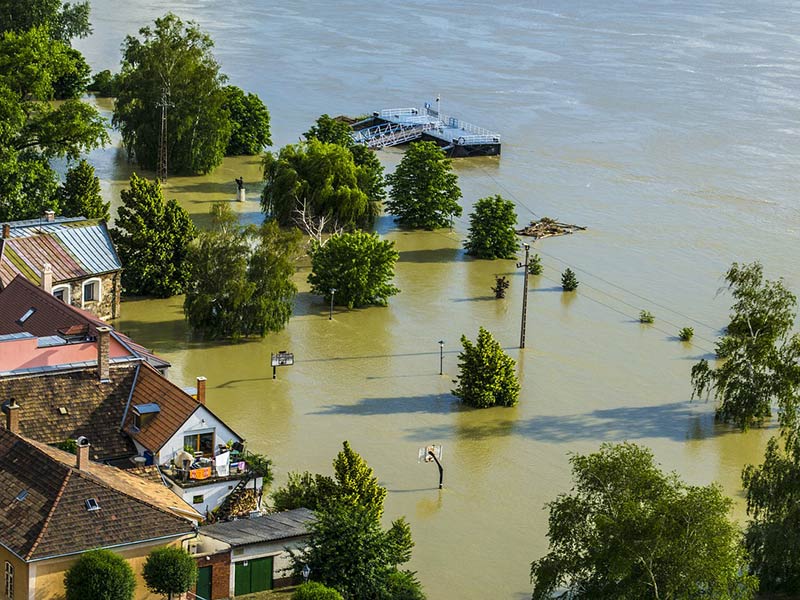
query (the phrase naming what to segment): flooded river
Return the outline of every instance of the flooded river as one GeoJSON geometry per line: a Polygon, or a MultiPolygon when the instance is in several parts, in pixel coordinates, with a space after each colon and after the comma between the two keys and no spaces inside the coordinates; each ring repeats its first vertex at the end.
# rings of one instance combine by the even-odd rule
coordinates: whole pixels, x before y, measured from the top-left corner
{"type": "MultiPolygon", "coordinates": [[[[690,401],[690,366],[709,353],[728,312],[729,297],[715,296],[730,262],[760,259],[771,277],[784,276],[792,290],[800,291],[798,271],[800,110],[800,15],[794,3],[705,2],[383,2],[289,3],[195,0],[168,4],[181,17],[195,19],[215,38],[218,58],[232,83],[259,94],[271,111],[275,147],[296,141],[321,112],[357,114],[388,107],[419,105],[441,93],[443,110],[503,134],[503,157],[457,161],[466,215],[449,231],[403,233],[384,217],[377,227],[401,252],[395,281],[402,291],[386,308],[334,312],[307,291],[307,268],[300,267],[295,315],[284,332],[237,345],[194,342],[184,323],[180,299],[125,302],[119,327],[172,361],[171,378],[189,386],[198,374],[209,378],[209,404],[257,449],[273,457],[281,484],[287,470],[330,471],[330,462],[345,438],[369,461],[388,490],[387,517],[408,516],[417,543],[413,563],[431,599],[527,598],[529,562],[547,551],[545,502],[570,487],[568,453],[593,451],[604,441],[632,440],[651,446],[662,465],[698,485],[716,481],[737,499],[736,518],[743,519],[739,474],[744,463],[759,461],[770,429],[742,434],[714,424],[712,405],[690,401]],[[523,276],[512,261],[473,261],[460,250],[473,201],[496,192],[517,201],[519,222],[546,215],[589,227],[587,232],[537,243],[546,271],[530,281],[527,349],[517,350],[523,276]],[[480,324],[488,327],[517,361],[523,392],[517,408],[465,412],[450,395],[461,333],[474,338],[480,324]],[[428,443],[444,444],[445,490],[438,491],[436,467],[417,463],[417,448],[428,443]],[[557,282],[568,264],[582,282],[575,297],[563,296],[557,282]],[[270,352],[293,351],[297,362],[271,379],[270,352]],[[507,274],[512,281],[506,301],[490,298],[494,274],[507,274]],[[695,342],[683,345],[675,337],[682,326],[695,327],[695,342]],[[641,308],[656,315],[652,327],[636,322],[641,308]],[[444,340],[444,376],[439,375],[439,339],[444,340]]],[[[236,206],[244,221],[259,222],[259,159],[229,159],[208,178],[171,178],[166,188],[203,224],[212,202],[234,198],[234,177],[244,176],[251,201],[236,206]]],[[[94,36],[78,44],[94,69],[117,68],[121,39],[165,11],[166,2],[92,0],[94,36]]],[[[118,145],[92,154],[107,196],[116,203],[131,169],[118,145]]],[[[379,154],[390,171],[403,154],[395,148],[379,154]]]]}

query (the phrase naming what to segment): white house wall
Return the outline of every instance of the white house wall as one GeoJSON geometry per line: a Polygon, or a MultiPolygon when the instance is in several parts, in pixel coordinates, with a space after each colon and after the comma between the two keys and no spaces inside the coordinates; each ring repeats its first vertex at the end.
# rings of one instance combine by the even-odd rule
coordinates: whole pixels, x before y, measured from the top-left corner
{"type": "Polygon", "coordinates": [[[242,442],[240,438],[221,421],[212,415],[204,406],[200,406],[187,420],[159,451],[159,464],[163,465],[168,464],[175,458],[176,454],[184,449],[184,436],[190,433],[206,433],[212,430],[215,432],[215,445],[225,444],[230,440],[242,442]]]}

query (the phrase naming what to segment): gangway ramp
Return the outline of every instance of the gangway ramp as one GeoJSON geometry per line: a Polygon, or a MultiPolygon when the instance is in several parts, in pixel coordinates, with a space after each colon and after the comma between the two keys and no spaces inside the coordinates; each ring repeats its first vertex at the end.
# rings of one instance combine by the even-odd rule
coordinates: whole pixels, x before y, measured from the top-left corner
{"type": "Polygon", "coordinates": [[[354,132],[352,136],[355,142],[359,144],[363,144],[372,149],[376,149],[399,145],[420,139],[423,133],[435,127],[434,123],[421,123],[415,124],[387,122],[354,132]]]}

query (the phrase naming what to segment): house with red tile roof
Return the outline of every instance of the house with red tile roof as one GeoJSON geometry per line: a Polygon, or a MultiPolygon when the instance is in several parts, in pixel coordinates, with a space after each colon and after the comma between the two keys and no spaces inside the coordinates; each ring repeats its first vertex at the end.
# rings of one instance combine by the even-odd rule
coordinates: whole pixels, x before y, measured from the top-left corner
{"type": "Polygon", "coordinates": [[[19,408],[13,406],[7,411],[5,428],[0,429],[0,564],[2,568],[4,598],[19,600],[56,600],[64,596],[64,573],[84,551],[97,548],[108,548],[127,560],[138,577],[136,600],[149,600],[158,598],[148,592],[142,578],[142,568],[147,556],[153,549],[166,545],[180,545],[183,541],[194,537],[200,514],[162,486],[109,466],[89,461],[90,445],[81,443],[75,455],[53,448],[20,435],[15,422],[19,408]]]}
{"type": "Polygon", "coordinates": [[[111,239],[105,222],[95,219],[56,217],[52,211],[47,211],[41,219],[6,223],[2,225],[2,236],[0,240],[0,287],[5,287],[19,275],[47,291],[66,303],[88,311],[100,319],[109,320],[119,317],[122,266],[111,239]]]}
{"type": "Polygon", "coordinates": [[[206,406],[206,380],[199,376],[194,394],[169,381],[162,373],[169,364],[82,310],[65,304],[18,275],[0,294],[0,406],[6,406],[13,398],[20,406],[19,431],[27,437],[46,444],[63,444],[83,436],[92,442],[92,459],[124,467],[151,466],[158,470],[163,482],[188,503],[204,513],[218,509],[234,492],[241,496],[248,481],[258,490],[261,486],[260,478],[254,478],[243,458],[244,440],[206,406]]]}

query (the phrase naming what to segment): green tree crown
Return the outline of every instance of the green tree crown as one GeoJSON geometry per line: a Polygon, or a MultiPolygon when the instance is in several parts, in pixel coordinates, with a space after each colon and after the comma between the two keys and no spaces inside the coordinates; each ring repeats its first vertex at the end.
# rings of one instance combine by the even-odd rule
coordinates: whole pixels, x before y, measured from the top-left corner
{"type": "Polygon", "coordinates": [[[126,293],[136,295],[150,295],[158,297],[167,297],[184,292],[189,275],[188,260],[189,245],[197,232],[187,212],[173,199],[165,203],[159,181],[151,182],[139,177],[135,173],[131,175],[130,188],[121,192],[122,203],[111,234],[124,267],[122,280],[126,293]]]}
{"type": "Polygon", "coordinates": [[[144,27],[139,30],[140,38],[127,36],[123,44],[123,55],[113,118],[114,125],[120,128],[124,145],[128,153],[143,169],[156,170],[161,129],[159,117],[164,94],[168,94],[167,125],[167,153],[169,170],[179,173],[207,174],[222,162],[231,136],[230,114],[226,108],[226,95],[222,87],[226,79],[212,53],[213,41],[194,21],[184,22],[173,13],[155,20],[154,27],[144,27]]]}
{"type": "Polygon", "coordinates": [[[60,214],[67,217],[74,217],[83,216],[90,219],[101,219],[107,222],[110,218],[109,209],[111,203],[104,202],[101,195],[99,178],[95,176],[95,169],[85,160],[81,160],[77,165],[67,171],[65,183],[59,189],[57,195],[60,214]]]}
{"type": "Polygon", "coordinates": [[[23,2],[16,0],[0,0],[0,34],[10,31],[23,32],[35,28],[41,28],[46,29],[53,40],[68,44],[74,38],[86,38],[92,31],[89,19],[90,11],[89,2],[66,3],[61,0],[27,0],[23,2]]]}
{"type": "Polygon", "coordinates": [[[753,597],[758,581],[747,573],[746,556],[737,527],[727,518],[732,503],[717,486],[688,486],[674,474],[665,474],[655,465],[650,450],[633,444],[616,444],[604,444],[597,453],[571,456],[574,485],[570,493],[560,495],[548,505],[550,512],[548,535],[550,543],[550,553],[532,563],[533,600],[549,600],[557,589],[576,599],[618,598],[628,600],[678,598],[714,598],[720,600],[745,600],[753,597]]]}
{"type": "Polygon", "coordinates": [[[202,232],[190,250],[189,282],[184,303],[184,311],[191,327],[209,338],[239,338],[254,335],[264,336],[268,332],[281,330],[289,320],[297,290],[292,278],[295,272],[295,259],[299,251],[300,235],[296,230],[284,231],[274,222],[267,222],[260,228],[241,228],[228,204],[220,203],[211,208],[214,214],[212,230],[202,232]]]}
{"type": "Polygon", "coordinates": [[[433,230],[451,225],[453,217],[462,215],[462,209],[458,202],[462,194],[457,182],[457,175],[452,172],[451,161],[445,158],[443,151],[433,142],[422,141],[411,143],[403,158],[394,172],[386,177],[386,181],[391,187],[390,199],[385,203],[389,212],[396,216],[400,225],[407,228],[433,230]]]}
{"type": "Polygon", "coordinates": [[[469,236],[464,243],[467,254],[484,259],[510,259],[515,257],[519,246],[516,234],[514,229],[517,219],[513,202],[505,199],[499,195],[478,199],[470,218],[469,236]]]}
{"type": "Polygon", "coordinates": [[[64,577],[65,595],[66,600],[133,600],[137,580],[130,565],[120,556],[108,550],[100,549],[85,552],[66,572],[64,577]]]}
{"type": "Polygon", "coordinates": [[[333,288],[337,289],[333,295],[334,301],[349,308],[373,305],[386,305],[389,297],[400,292],[391,282],[394,276],[394,267],[399,255],[394,246],[394,242],[382,240],[375,234],[359,231],[350,233],[334,234],[324,244],[314,243],[311,250],[312,271],[308,277],[312,293],[322,296],[329,302],[333,288]]]}
{"type": "Polygon", "coordinates": [[[265,185],[261,198],[263,212],[283,225],[297,225],[309,230],[331,231],[361,227],[370,225],[380,210],[379,201],[374,198],[374,191],[369,186],[374,183],[368,175],[373,167],[356,165],[351,151],[345,147],[312,139],[307,142],[284,146],[278,154],[266,153],[263,164],[265,185]]]}
{"type": "Polygon", "coordinates": [[[264,151],[265,147],[272,144],[270,133],[270,116],[267,108],[256,94],[247,93],[235,86],[227,86],[223,88],[225,95],[225,107],[230,114],[231,134],[225,153],[227,156],[254,155],[259,154],[264,151]]]}
{"type": "Polygon", "coordinates": [[[291,600],[344,600],[339,592],[320,583],[312,581],[310,581],[299,586],[292,595],[291,600]]]}
{"type": "Polygon", "coordinates": [[[782,430],[797,427],[797,406],[800,399],[800,334],[792,333],[796,312],[796,297],[784,285],[782,280],[772,281],[764,280],[762,267],[758,262],[745,265],[734,263],[725,277],[734,300],[730,322],[724,335],[717,344],[717,354],[725,360],[714,369],[704,358],[692,368],[693,397],[713,395],[717,403],[716,413],[720,420],[731,422],[743,430],[761,423],[771,416],[773,404],[777,405],[782,430]]]}
{"type": "Polygon", "coordinates": [[[343,121],[332,118],[327,114],[323,114],[318,118],[313,126],[308,131],[303,134],[307,140],[316,139],[322,142],[336,144],[345,147],[349,147],[355,145],[351,135],[352,129],[350,125],[343,121]]]}
{"type": "Polygon", "coordinates": [[[576,290],[579,284],[577,277],[574,272],[568,267],[562,274],[561,280],[562,286],[563,291],[567,292],[571,292],[576,290]]]}
{"type": "Polygon", "coordinates": [[[461,341],[464,350],[459,354],[459,375],[456,388],[451,392],[466,405],[477,408],[485,408],[497,405],[504,406],[514,406],[518,402],[520,386],[515,370],[515,361],[505,353],[500,345],[486,329],[480,327],[476,344],[474,344],[462,334],[461,341]]]}
{"type": "Polygon", "coordinates": [[[171,600],[174,595],[179,595],[191,590],[197,581],[198,570],[196,561],[187,551],[179,547],[166,546],[153,550],[148,556],[143,568],[143,576],[149,591],[166,596],[171,600]]]}

